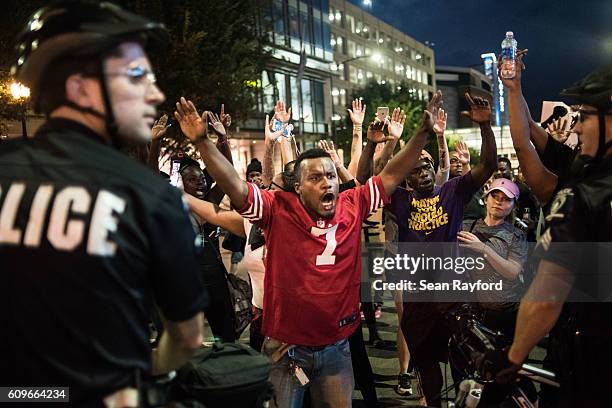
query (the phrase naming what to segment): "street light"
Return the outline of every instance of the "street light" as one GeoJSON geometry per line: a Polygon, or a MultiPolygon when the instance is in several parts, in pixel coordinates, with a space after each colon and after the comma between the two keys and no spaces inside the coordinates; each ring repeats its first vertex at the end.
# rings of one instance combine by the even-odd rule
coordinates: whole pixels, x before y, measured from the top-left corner
{"type": "MultiPolygon", "coordinates": [[[[16,100],[19,101],[23,100],[25,106],[26,101],[30,96],[30,89],[18,82],[14,82],[10,84],[10,89],[12,97],[16,100]]],[[[26,116],[27,112],[27,104],[23,109],[21,118],[22,126],[22,134],[23,138],[27,138],[26,116]]]]}

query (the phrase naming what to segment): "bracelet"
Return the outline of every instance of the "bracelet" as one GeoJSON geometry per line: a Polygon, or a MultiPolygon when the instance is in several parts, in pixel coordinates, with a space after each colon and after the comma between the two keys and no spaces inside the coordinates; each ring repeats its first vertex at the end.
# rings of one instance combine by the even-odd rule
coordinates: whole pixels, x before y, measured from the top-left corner
{"type": "Polygon", "coordinates": [[[361,132],[362,130],[362,125],[355,125],[354,123],[353,128],[354,133],[356,131],[361,132]]]}

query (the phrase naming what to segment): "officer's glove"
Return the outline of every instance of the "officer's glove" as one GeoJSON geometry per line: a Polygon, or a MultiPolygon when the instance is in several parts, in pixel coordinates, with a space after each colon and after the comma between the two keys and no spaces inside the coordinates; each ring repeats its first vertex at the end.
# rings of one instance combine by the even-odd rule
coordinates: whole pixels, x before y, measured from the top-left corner
{"type": "Polygon", "coordinates": [[[476,367],[480,375],[484,380],[489,381],[495,380],[498,383],[505,384],[515,380],[522,365],[513,363],[508,360],[508,348],[501,350],[499,349],[487,351],[476,359],[476,367]]]}

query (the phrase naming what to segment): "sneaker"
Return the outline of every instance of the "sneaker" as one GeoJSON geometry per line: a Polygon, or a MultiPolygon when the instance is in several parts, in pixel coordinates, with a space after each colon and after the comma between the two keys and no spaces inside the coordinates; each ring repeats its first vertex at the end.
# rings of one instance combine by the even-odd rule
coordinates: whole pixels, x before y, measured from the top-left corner
{"type": "Polygon", "coordinates": [[[372,347],[377,348],[383,348],[385,347],[385,343],[383,339],[377,334],[373,334],[375,335],[370,335],[369,344],[371,344],[372,347]]]}
{"type": "Polygon", "coordinates": [[[377,305],[375,306],[374,315],[376,319],[379,319],[381,317],[382,313],[382,307],[381,305],[377,305]]]}
{"type": "Polygon", "coordinates": [[[410,375],[406,373],[403,373],[398,375],[398,383],[396,387],[395,388],[395,392],[401,396],[409,396],[413,394],[410,375]]]}

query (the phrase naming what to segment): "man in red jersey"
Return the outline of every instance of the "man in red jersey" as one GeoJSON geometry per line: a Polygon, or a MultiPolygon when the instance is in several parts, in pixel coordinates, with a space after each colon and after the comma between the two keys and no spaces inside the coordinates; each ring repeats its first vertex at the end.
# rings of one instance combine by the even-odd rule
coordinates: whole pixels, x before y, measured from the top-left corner
{"type": "MultiPolygon", "coordinates": [[[[360,231],[363,220],[387,202],[389,196],[415,165],[432,127],[435,108],[425,111],[422,124],[417,133],[379,175],[370,179],[361,187],[338,193],[338,178],[333,161],[323,150],[313,149],[302,153],[295,163],[295,192],[269,192],[242,180],[233,167],[216,149],[206,136],[206,125],[191,102],[181,98],[175,113],[183,131],[197,146],[208,170],[241,214],[263,229],[267,245],[263,332],[267,337],[262,350],[274,361],[271,379],[276,391],[276,400],[279,407],[301,407],[304,391],[309,386],[314,406],[346,407],[351,405],[351,396],[354,385],[349,346],[346,338],[353,333],[359,323],[359,295],[361,266],[360,231]]],[[[403,130],[405,114],[396,107],[388,128],[391,135],[399,137],[403,130]]],[[[266,134],[272,132],[272,122],[266,121],[266,134]]]]}

